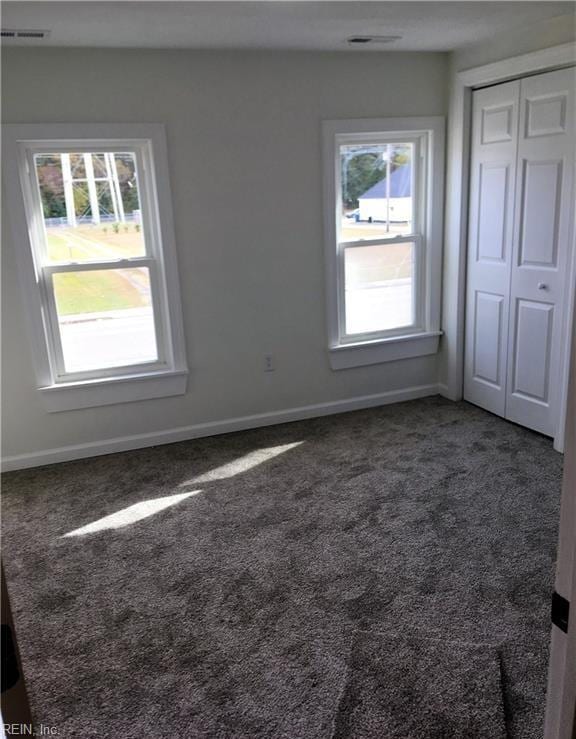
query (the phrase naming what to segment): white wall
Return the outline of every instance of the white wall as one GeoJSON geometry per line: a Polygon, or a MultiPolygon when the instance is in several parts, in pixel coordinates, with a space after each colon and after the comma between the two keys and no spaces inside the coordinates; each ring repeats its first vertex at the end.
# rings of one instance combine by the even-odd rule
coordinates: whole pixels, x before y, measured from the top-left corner
{"type": "Polygon", "coordinates": [[[15,271],[14,250],[21,247],[4,231],[3,268],[3,441],[5,456],[34,454],[46,450],[312,404],[323,403],[437,383],[437,356],[334,372],[329,369],[326,348],[321,189],[320,121],[327,118],[446,115],[448,71],[446,54],[304,53],[221,53],[153,51],[35,50],[5,49],[3,71],[4,121],[9,122],[165,122],[167,130],[183,306],[191,375],[186,396],[52,414],[46,414],[34,390],[34,380],[15,271]],[[278,369],[273,373],[263,373],[263,354],[273,353],[278,369]]]}
{"type": "Polygon", "coordinates": [[[524,25],[516,29],[495,36],[487,43],[472,45],[456,51],[452,56],[452,68],[459,71],[547,48],[576,40],[576,20],[574,14],[557,16],[540,22],[536,24],[524,25]]]}
{"type": "MultiPolygon", "coordinates": [[[[576,37],[575,15],[561,16],[496,36],[488,43],[471,46],[452,53],[450,61],[450,84],[447,145],[447,162],[453,162],[456,155],[461,156],[462,136],[468,134],[460,128],[460,111],[456,109],[463,104],[456,80],[457,73],[461,71],[574,41],[576,37]]],[[[445,224],[447,229],[443,266],[443,308],[442,327],[445,333],[442,338],[439,359],[439,382],[443,393],[455,400],[461,398],[462,386],[462,339],[459,328],[462,324],[464,304],[465,257],[457,248],[460,225],[456,216],[460,209],[460,201],[447,199],[445,224]]],[[[448,166],[446,193],[455,193],[459,191],[461,183],[457,181],[461,174],[448,166]]]]}

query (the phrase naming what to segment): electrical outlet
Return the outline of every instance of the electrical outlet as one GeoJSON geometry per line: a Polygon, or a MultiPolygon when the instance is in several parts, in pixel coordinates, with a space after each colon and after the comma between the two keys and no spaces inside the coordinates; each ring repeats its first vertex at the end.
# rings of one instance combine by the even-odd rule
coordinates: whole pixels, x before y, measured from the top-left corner
{"type": "Polygon", "coordinates": [[[273,355],[269,354],[265,354],[267,355],[264,355],[264,371],[267,372],[272,372],[276,370],[273,355]]]}

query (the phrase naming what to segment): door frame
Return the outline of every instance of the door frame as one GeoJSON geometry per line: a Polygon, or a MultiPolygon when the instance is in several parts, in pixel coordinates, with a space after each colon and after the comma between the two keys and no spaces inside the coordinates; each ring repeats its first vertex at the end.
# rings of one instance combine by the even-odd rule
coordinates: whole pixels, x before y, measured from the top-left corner
{"type": "Polygon", "coordinates": [[[550,653],[544,739],[574,739],[576,735],[576,310],[575,306],[572,335],[571,359],[569,373],[569,386],[567,402],[566,449],[561,501],[555,585],[556,592],[571,604],[566,633],[554,624],[551,629],[550,653]]]}
{"type": "MultiPolygon", "coordinates": [[[[472,91],[476,88],[508,81],[524,76],[546,72],[576,65],[576,41],[454,73],[452,77],[447,144],[447,194],[445,216],[445,242],[443,266],[442,347],[444,366],[444,378],[439,387],[441,394],[452,400],[461,400],[463,396],[466,282],[466,258],[467,252],[471,131],[472,113],[472,91]]],[[[561,362],[561,414],[554,440],[554,448],[563,452],[568,386],[569,344],[567,340],[561,362]]],[[[571,321],[575,299],[574,285],[576,276],[576,229],[572,227],[574,246],[567,276],[567,302],[564,309],[562,336],[571,336],[571,321]]]]}

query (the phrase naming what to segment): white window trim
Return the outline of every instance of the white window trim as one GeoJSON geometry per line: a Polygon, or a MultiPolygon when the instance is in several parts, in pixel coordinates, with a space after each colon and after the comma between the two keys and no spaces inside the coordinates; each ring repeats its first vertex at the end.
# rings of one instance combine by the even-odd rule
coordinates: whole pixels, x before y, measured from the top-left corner
{"type": "MultiPolygon", "coordinates": [[[[329,361],[333,370],[403,359],[437,353],[440,334],[441,278],[444,183],[444,140],[445,118],[431,117],[332,120],[323,122],[324,205],[325,261],[329,361]],[[422,292],[421,315],[417,317],[417,326],[395,332],[387,332],[382,336],[366,335],[366,338],[346,337],[342,329],[344,317],[343,291],[337,241],[339,212],[338,206],[339,160],[339,147],[352,134],[359,140],[365,138],[371,141],[398,136],[398,140],[410,141],[426,135],[427,149],[427,170],[425,174],[425,200],[418,209],[423,215],[423,221],[419,229],[423,234],[425,245],[420,261],[420,273],[416,276],[417,288],[422,292]]],[[[374,241],[366,240],[363,245],[370,245],[374,241]]],[[[392,243],[395,239],[387,239],[385,243],[392,243]]]]}
{"type": "MultiPolygon", "coordinates": [[[[29,331],[32,356],[38,392],[47,411],[51,412],[185,394],[188,372],[183,328],[165,134],[163,124],[75,124],[8,124],[3,127],[3,152],[6,201],[8,208],[24,310],[29,331]],[[146,178],[149,187],[140,188],[149,229],[154,229],[151,245],[154,250],[156,289],[159,298],[154,307],[155,326],[162,334],[165,354],[147,368],[136,365],[98,373],[97,378],[86,375],[59,377],[48,344],[51,339],[51,330],[40,293],[34,256],[31,214],[27,214],[28,203],[32,202],[29,152],[42,150],[74,150],[74,142],[81,149],[131,150],[139,152],[139,165],[151,169],[146,178]]],[[[91,267],[83,263],[81,269],[91,267]]],[[[124,265],[119,259],[118,268],[124,265]]]]}

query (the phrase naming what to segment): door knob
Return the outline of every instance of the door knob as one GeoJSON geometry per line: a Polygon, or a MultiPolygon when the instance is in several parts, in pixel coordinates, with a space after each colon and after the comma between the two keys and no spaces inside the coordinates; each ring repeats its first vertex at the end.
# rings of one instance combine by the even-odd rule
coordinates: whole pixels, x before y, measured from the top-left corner
{"type": "Polygon", "coordinates": [[[548,285],[546,283],[540,282],[537,284],[537,288],[540,290],[546,290],[548,289],[548,285]]]}

